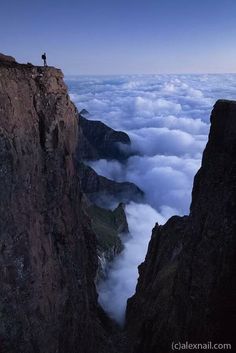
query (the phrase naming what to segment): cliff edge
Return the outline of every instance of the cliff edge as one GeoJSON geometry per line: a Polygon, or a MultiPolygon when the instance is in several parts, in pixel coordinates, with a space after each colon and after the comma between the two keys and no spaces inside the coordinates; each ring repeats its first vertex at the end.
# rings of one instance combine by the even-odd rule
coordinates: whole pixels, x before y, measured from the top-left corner
{"type": "Polygon", "coordinates": [[[233,351],[236,306],[235,302],[236,292],[235,288],[236,208],[236,102],[220,100],[215,104],[211,117],[211,126],[208,143],[204,152],[201,167],[195,178],[194,182],[190,215],[183,217],[173,217],[163,226],[155,225],[145,261],[139,268],[139,278],[135,295],[128,301],[127,316],[127,327],[130,337],[130,352],[141,353],[167,353],[172,351],[172,342],[209,343],[229,343],[233,351]]]}
{"type": "Polygon", "coordinates": [[[0,265],[0,351],[10,353],[52,353],[81,352],[85,353],[104,352],[113,352],[110,341],[103,327],[104,316],[97,303],[97,295],[94,283],[97,269],[96,237],[91,227],[90,220],[85,214],[81,205],[81,189],[74,162],[74,154],[76,150],[78,135],[77,110],[69,99],[61,71],[52,67],[38,67],[16,63],[13,58],[0,56],[0,265]]]}

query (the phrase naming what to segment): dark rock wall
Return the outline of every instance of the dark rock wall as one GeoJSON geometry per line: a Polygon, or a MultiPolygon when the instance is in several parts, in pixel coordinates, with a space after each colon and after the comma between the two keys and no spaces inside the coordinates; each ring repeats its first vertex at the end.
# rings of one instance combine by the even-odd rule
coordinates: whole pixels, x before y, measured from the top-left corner
{"type": "Polygon", "coordinates": [[[66,87],[63,82],[61,71],[53,68],[44,68],[0,62],[0,283],[0,351],[12,353],[76,353],[113,352],[112,348],[99,319],[96,290],[94,284],[97,267],[96,240],[90,225],[90,221],[81,208],[81,190],[73,160],[73,155],[77,144],[78,134],[77,113],[75,108],[68,98],[66,87]]]}
{"type": "Polygon", "coordinates": [[[103,158],[108,159],[114,159],[123,161],[131,155],[131,151],[129,146],[131,143],[129,136],[125,132],[119,131],[114,130],[102,122],[98,121],[89,120],[84,117],[80,114],[78,117],[79,123],[79,140],[77,154],[77,158],[81,160],[95,160],[103,158]]]}
{"type": "Polygon", "coordinates": [[[82,162],[78,162],[77,165],[78,170],[78,174],[80,179],[82,191],[86,194],[89,199],[94,202],[97,203],[103,207],[105,206],[109,207],[109,203],[126,203],[130,201],[141,202],[144,198],[144,192],[137,186],[133,183],[129,182],[117,182],[109,179],[105,177],[99,175],[90,167],[82,162]]]}
{"type": "Polygon", "coordinates": [[[98,271],[97,280],[100,280],[102,278],[106,278],[107,275],[108,265],[124,248],[121,238],[121,233],[129,233],[128,225],[125,212],[125,205],[121,203],[117,208],[113,210],[105,209],[93,204],[87,206],[86,211],[90,217],[91,221],[92,228],[97,237],[98,261],[98,271]]]}
{"type": "Polygon", "coordinates": [[[171,351],[171,342],[196,342],[233,343],[234,337],[236,306],[235,276],[236,220],[236,102],[226,101],[217,101],[211,116],[211,128],[208,143],[203,155],[202,166],[195,178],[193,187],[191,211],[189,216],[172,218],[163,226],[155,226],[145,261],[139,268],[140,275],[135,295],[128,301],[127,316],[127,328],[129,332],[131,345],[130,351],[137,353],[166,353],[171,351]]]}

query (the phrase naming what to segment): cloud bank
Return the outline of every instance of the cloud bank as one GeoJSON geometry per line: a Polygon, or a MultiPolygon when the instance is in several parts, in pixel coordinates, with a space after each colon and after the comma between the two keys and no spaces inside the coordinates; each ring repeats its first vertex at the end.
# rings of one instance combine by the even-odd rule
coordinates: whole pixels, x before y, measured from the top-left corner
{"type": "Polygon", "coordinates": [[[101,282],[98,288],[99,292],[99,301],[112,318],[122,325],[124,321],[124,318],[127,298],[132,295],[137,282],[138,272],[138,266],[143,260],[143,254],[146,253],[148,243],[152,229],[156,222],[163,224],[167,220],[148,205],[142,204],[136,204],[132,202],[126,208],[127,219],[129,225],[130,235],[124,235],[123,240],[125,248],[121,255],[116,258],[110,267],[109,276],[108,280],[101,282]]]}
{"type": "Polygon", "coordinates": [[[190,205],[193,177],[200,166],[202,153],[208,137],[210,112],[215,101],[220,98],[234,99],[236,95],[235,75],[144,75],[101,77],[74,77],[67,81],[72,99],[80,110],[85,108],[91,113],[90,117],[95,120],[101,120],[113,128],[125,131],[129,134],[132,143],[131,148],[136,154],[128,159],[124,165],[116,161],[100,160],[89,164],[100,174],[118,181],[130,181],[136,183],[146,194],[145,204],[141,205],[132,203],[127,206],[127,214],[131,235],[124,238],[125,250],[111,265],[108,279],[99,285],[99,300],[107,312],[120,323],[123,319],[127,298],[131,296],[134,292],[138,274],[137,267],[144,259],[151,231],[156,221],[162,223],[175,214],[183,215],[188,214],[190,205]]]}

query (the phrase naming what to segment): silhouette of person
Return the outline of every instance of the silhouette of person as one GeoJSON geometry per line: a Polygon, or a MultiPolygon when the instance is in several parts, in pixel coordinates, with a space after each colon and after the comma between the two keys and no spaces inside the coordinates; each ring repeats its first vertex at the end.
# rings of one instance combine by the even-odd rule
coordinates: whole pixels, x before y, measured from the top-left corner
{"type": "Polygon", "coordinates": [[[42,59],[44,63],[44,66],[47,66],[46,55],[46,53],[45,53],[42,55],[42,59]]]}

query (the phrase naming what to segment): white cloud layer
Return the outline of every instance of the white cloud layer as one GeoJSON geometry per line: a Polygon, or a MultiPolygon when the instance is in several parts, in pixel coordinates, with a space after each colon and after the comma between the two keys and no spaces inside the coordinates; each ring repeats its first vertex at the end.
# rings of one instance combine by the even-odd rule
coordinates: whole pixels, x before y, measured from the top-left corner
{"type": "Polygon", "coordinates": [[[116,161],[99,160],[90,164],[98,173],[118,181],[130,181],[135,183],[146,192],[146,205],[139,205],[132,203],[127,206],[127,214],[131,235],[125,242],[125,250],[112,264],[108,280],[99,286],[100,301],[109,314],[118,321],[122,323],[127,298],[133,294],[137,279],[137,267],[144,259],[152,228],[157,220],[162,223],[174,214],[188,214],[191,197],[193,178],[200,165],[202,153],[207,140],[209,125],[210,112],[215,101],[220,98],[235,99],[236,94],[235,75],[147,75],[100,77],[72,77],[68,82],[71,97],[80,110],[86,109],[91,113],[90,117],[95,120],[101,120],[115,129],[126,131],[130,137],[132,142],[131,149],[137,153],[123,165],[116,161]]]}
{"type": "Polygon", "coordinates": [[[122,325],[124,320],[125,311],[127,298],[133,294],[136,285],[138,273],[138,266],[143,260],[143,256],[146,252],[148,243],[152,229],[156,222],[163,224],[167,220],[148,205],[142,204],[135,204],[133,202],[126,206],[126,211],[128,223],[129,225],[130,235],[124,235],[123,237],[125,248],[121,255],[116,258],[111,265],[109,278],[105,281],[101,282],[98,288],[99,292],[99,301],[112,318],[122,325]]]}

